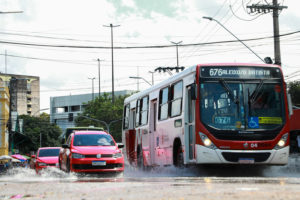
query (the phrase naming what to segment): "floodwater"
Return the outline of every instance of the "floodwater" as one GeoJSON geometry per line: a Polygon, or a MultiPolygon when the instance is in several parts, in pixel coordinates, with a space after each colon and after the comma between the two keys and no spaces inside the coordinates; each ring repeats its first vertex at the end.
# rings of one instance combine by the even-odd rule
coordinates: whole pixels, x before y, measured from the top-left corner
{"type": "Polygon", "coordinates": [[[300,195],[300,155],[291,155],[288,165],[284,166],[209,166],[196,167],[194,166],[183,169],[179,169],[172,167],[164,167],[148,170],[150,171],[141,171],[127,165],[123,175],[116,176],[90,175],[79,175],[72,173],[65,173],[56,168],[50,168],[43,170],[40,174],[36,174],[34,170],[23,168],[17,168],[10,170],[7,174],[0,176],[0,199],[108,199],[200,199],[199,194],[202,199],[254,199],[255,196],[260,199],[297,199],[300,195]]]}

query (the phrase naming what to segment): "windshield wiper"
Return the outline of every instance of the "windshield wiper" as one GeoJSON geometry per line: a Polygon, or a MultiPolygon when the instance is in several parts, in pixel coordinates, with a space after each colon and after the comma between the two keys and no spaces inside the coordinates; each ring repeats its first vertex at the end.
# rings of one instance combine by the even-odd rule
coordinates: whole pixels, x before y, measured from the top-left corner
{"type": "Polygon", "coordinates": [[[232,99],[235,104],[239,104],[239,99],[237,95],[236,97],[233,93],[233,92],[223,78],[222,80],[221,78],[220,82],[221,84],[224,88],[228,94],[231,99],[232,99]]]}
{"type": "Polygon", "coordinates": [[[250,96],[249,92],[249,88],[248,91],[248,100],[251,106],[253,103],[254,103],[257,98],[258,95],[261,90],[262,87],[264,83],[264,81],[265,80],[261,79],[259,84],[255,89],[254,91],[250,96]]]}

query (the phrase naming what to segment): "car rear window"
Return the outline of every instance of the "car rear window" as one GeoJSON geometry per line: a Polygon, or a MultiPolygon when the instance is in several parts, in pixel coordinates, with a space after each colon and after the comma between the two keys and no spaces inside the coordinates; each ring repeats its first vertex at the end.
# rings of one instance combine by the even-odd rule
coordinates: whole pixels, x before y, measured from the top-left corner
{"type": "Polygon", "coordinates": [[[60,149],[40,149],[39,154],[38,156],[41,157],[45,157],[58,156],[60,151],[60,149]]]}
{"type": "Polygon", "coordinates": [[[75,135],[74,138],[73,145],[76,146],[115,146],[115,144],[111,136],[110,135],[98,134],[84,134],[80,135],[75,135]]]}

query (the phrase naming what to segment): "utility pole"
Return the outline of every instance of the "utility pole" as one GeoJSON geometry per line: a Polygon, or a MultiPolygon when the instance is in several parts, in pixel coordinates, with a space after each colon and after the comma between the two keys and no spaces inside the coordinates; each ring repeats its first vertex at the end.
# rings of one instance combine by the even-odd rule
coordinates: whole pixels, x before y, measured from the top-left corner
{"type": "Polygon", "coordinates": [[[91,80],[92,80],[92,99],[94,102],[94,81],[95,77],[91,78],[87,78],[91,80]]]}
{"type": "Polygon", "coordinates": [[[280,46],[279,27],[279,23],[278,19],[279,15],[278,11],[280,11],[289,7],[285,6],[281,6],[279,5],[277,0],[272,0],[273,5],[269,4],[253,4],[250,6],[248,6],[246,7],[250,9],[250,13],[258,13],[256,14],[264,13],[268,13],[271,11],[273,11],[273,20],[274,48],[275,64],[281,65],[281,59],[280,46]]]}
{"type": "Polygon", "coordinates": [[[98,95],[100,99],[101,88],[100,85],[100,62],[104,60],[100,60],[99,58],[97,59],[98,63],[98,71],[99,85],[99,94],[98,95]]]}
{"type": "Polygon", "coordinates": [[[7,50],[5,50],[5,74],[7,74],[7,50]]]}
{"type": "Polygon", "coordinates": [[[178,45],[182,43],[182,41],[177,42],[169,41],[172,43],[176,45],[176,49],[177,61],[177,67],[179,67],[179,63],[178,52],[178,45]]]}
{"type": "Polygon", "coordinates": [[[111,29],[111,44],[112,60],[112,103],[114,103],[114,58],[113,54],[114,56],[113,51],[113,28],[118,27],[121,25],[116,25],[110,24],[109,26],[105,25],[102,26],[106,27],[110,27],[111,29]]]}

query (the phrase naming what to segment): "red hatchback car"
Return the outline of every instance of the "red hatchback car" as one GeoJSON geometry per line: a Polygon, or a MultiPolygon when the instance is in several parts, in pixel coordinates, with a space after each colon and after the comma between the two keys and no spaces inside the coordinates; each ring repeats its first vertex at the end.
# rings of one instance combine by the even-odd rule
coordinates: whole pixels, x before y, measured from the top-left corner
{"type": "Polygon", "coordinates": [[[59,168],[67,172],[99,173],[106,172],[111,172],[122,173],[124,170],[124,157],[120,149],[125,145],[121,144],[116,144],[116,143],[111,135],[103,131],[77,131],[72,133],[67,140],[66,144],[63,144],[59,156],[59,168]]]}
{"type": "Polygon", "coordinates": [[[43,147],[38,149],[36,158],[35,159],[35,168],[36,172],[38,172],[42,169],[48,167],[58,167],[58,158],[61,147],[43,147]]]}

